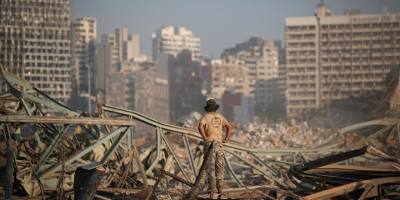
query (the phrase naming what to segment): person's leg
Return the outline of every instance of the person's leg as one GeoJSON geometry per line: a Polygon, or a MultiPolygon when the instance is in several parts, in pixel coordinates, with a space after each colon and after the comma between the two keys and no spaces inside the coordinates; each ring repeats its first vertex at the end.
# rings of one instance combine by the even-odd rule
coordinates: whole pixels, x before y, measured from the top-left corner
{"type": "Polygon", "coordinates": [[[216,150],[215,158],[215,167],[216,185],[218,193],[222,194],[224,177],[224,164],[225,166],[223,155],[222,144],[223,143],[219,142],[216,145],[216,147],[215,152],[216,150]]]}
{"type": "MultiPolygon", "coordinates": [[[[215,171],[214,167],[215,159],[215,147],[212,149],[211,149],[207,164],[205,168],[205,173],[202,173],[201,176],[200,182],[201,188],[207,188],[207,185],[209,190],[214,191],[216,190],[215,181],[215,171]]],[[[205,159],[207,155],[206,154],[209,149],[210,148],[212,143],[211,141],[206,141],[204,147],[203,151],[204,153],[204,157],[205,159]]],[[[205,160],[202,161],[205,162],[205,160]]]]}
{"type": "MultiPolygon", "coordinates": [[[[215,175],[215,167],[214,169],[215,163],[215,150],[216,148],[214,144],[214,148],[210,151],[210,155],[208,165],[208,177],[210,189],[213,194],[216,190],[215,175]]],[[[210,147],[212,143],[213,142],[210,142],[210,147]]]]}
{"type": "MultiPolygon", "coordinates": [[[[210,187],[210,169],[210,162],[211,156],[209,156],[207,164],[204,169],[204,170],[197,172],[199,173],[197,178],[199,179],[199,184],[194,187],[192,187],[187,195],[187,198],[191,198],[189,197],[194,194],[198,194],[198,192],[203,191],[207,186],[210,187]]],[[[207,152],[211,145],[211,142],[206,142],[204,143],[203,152],[203,163],[207,161],[205,160],[207,152]]]]}

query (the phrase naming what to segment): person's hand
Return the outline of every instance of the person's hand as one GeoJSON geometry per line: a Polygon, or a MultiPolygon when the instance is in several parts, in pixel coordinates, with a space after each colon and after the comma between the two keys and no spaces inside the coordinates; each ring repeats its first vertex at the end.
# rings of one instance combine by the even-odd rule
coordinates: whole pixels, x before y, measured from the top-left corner
{"type": "Polygon", "coordinates": [[[228,142],[225,138],[224,140],[223,138],[222,143],[227,143],[228,142]]]}

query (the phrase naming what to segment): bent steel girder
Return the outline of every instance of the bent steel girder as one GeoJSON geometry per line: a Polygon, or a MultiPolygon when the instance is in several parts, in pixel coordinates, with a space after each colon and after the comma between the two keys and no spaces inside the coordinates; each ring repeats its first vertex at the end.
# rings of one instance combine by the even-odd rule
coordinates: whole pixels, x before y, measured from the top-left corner
{"type": "MultiPolygon", "coordinates": [[[[342,196],[343,195],[349,194],[349,193],[357,190],[361,190],[362,192],[361,197],[360,195],[359,199],[373,198],[372,197],[381,199],[383,197],[378,193],[380,192],[373,194],[372,189],[376,190],[379,187],[383,185],[397,184],[398,186],[400,183],[400,179],[397,177],[388,177],[386,178],[380,178],[368,180],[359,181],[351,183],[337,187],[326,190],[313,194],[303,197],[304,200],[310,200],[329,199],[342,196]]],[[[399,195],[400,194],[395,195],[398,197],[399,195]]]]}
{"type": "Polygon", "coordinates": [[[392,117],[388,117],[379,119],[363,122],[346,127],[339,130],[339,134],[343,137],[347,137],[345,136],[352,133],[357,133],[360,137],[357,141],[352,144],[345,144],[350,148],[356,148],[365,145],[374,146],[378,145],[384,149],[379,149],[393,157],[397,157],[398,160],[400,160],[400,119],[392,117]],[[397,151],[398,152],[389,152],[390,149],[397,151]],[[382,141],[386,142],[383,145],[382,141]]]}
{"type": "Polygon", "coordinates": [[[343,153],[336,154],[297,165],[291,167],[289,171],[293,183],[297,185],[297,194],[302,194],[304,199],[326,199],[335,198],[368,199],[372,198],[385,199],[399,198],[400,194],[398,191],[400,184],[400,160],[398,156],[399,146],[399,126],[400,120],[395,118],[384,118],[366,122],[358,123],[342,129],[338,132],[344,137],[348,134],[356,135],[360,137],[346,144],[350,150],[343,153]],[[395,151],[390,151],[390,149],[395,149],[395,151]]]}
{"type": "MultiPolygon", "coordinates": [[[[50,135],[47,131],[44,130],[37,132],[42,142],[40,146],[37,142],[32,144],[32,140],[28,141],[28,145],[24,138],[17,140],[22,145],[27,145],[33,149],[33,154],[23,150],[26,148],[21,149],[20,154],[15,158],[15,162],[21,164],[17,166],[17,178],[21,180],[24,184],[28,193],[27,178],[32,177],[31,182],[41,181],[44,186],[51,189],[55,189],[55,184],[61,169],[65,168],[64,173],[72,177],[74,172],[77,167],[90,164],[92,168],[103,167],[107,168],[106,164],[115,167],[115,162],[121,165],[127,165],[122,163],[115,157],[119,154],[122,159],[125,155],[120,152],[122,147],[127,149],[128,145],[127,135],[132,131],[134,122],[130,121],[122,120],[84,118],[81,120],[57,117],[57,124],[53,124],[59,132],[54,135],[50,135]],[[99,126],[105,126],[108,124],[114,124],[109,133],[101,131],[99,137],[95,138],[84,132],[77,132],[70,129],[78,127],[87,124],[91,124],[95,122],[99,126]],[[65,157],[61,162],[59,159],[60,153],[65,151],[65,157]],[[107,164],[112,159],[111,165],[107,164]],[[124,122],[116,126],[119,122],[124,122]]],[[[21,125],[28,124],[33,127],[43,127],[44,124],[52,124],[53,120],[46,121],[47,118],[35,117],[31,121],[27,120],[21,121],[19,117],[15,118],[9,116],[3,119],[1,115],[0,123],[9,130],[13,131],[17,131],[21,125]]],[[[30,194],[35,197],[35,192],[30,194]]],[[[131,143],[130,146],[135,145],[131,143]]],[[[71,187],[70,184],[67,188],[71,187]]]]}
{"type": "MultiPolygon", "coordinates": [[[[30,196],[39,196],[39,190],[56,190],[57,180],[63,180],[62,187],[67,189],[72,187],[73,174],[77,167],[82,166],[93,168],[101,168],[112,173],[121,168],[127,168],[130,174],[135,171],[132,166],[141,166],[141,161],[134,159],[136,164],[132,162],[127,164],[122,161],[126,158],[125,150],[133,151],[132,149],[135,145],[132,137],[135,124],[131,119],[116,119],[100,117],[87,117],[67,107],[48,96],[29,83],[2,69],[2,74],[11,94],[2,95],[0,99],[2,104],[2,114],[0,114],[0,134],[9,136],[5,139],[1,137],[0,142],[6,142],[10,139],[16,140],[19,149],[18,154],[13,159],[17,169],[16,178],[30,196]],[[60,174],[67,178],[59,178],[60,174]]],[[[106,187],[110,184],[117,182],[120,177],[117,172],[117,176],[108,176],[102,187],[106,187]]],[[[143,173],[142,182],[147,186],[147,178],[143,173]]]]}
{"type": "MultiPolygon", "coordinates": [[[[244,174],[239,174],[234,170],[232,166],[238,163],[252,170],[253,173],[262,175],[269,184],[275,184],[286,188],[290,188],[286,177],[282,176],[279,170],[261,157],[268,155],[277,156],[294,156],[298,153],[301,153],[305,155],[323,155],[342,151],[344,150],[339,148],[333,149],[327,149],[323,148],[317,149],[256,149],[247,147],[237,143],[226,143],[222,146],[225,154],[226,168],[228,173],[235,182],[237,186],[242,186],[245,184],[238,177],[244,178],[244,174]]],[[[164,123],[137,112],[108,105],[103,105],[101,109],[105,113],[112,115],[129,117],[139,122],[144,123],[154,128],[157,140],[156,147],[157,151],[157,155],[152,165],[148,168],[147,173],[151,175],[151,171],[159,160],[160,151],[161,151],[165,145],[169,151],[171,146],[166,139],[166,134],[173,135],[182,139],[187,157],[186,159],[179,159],[175,156],[173,156],[175,161],[178,165],[179,171],[184,176],[186,181],[193,180],[198,170],[199,165],[196,165],[192,156],[193,155],[192,146],[193,145],[199,145],[202,141],[202,139],[197,131],[190,129],[164,123]],[[189,179],[185,171],[191,171],[192,176],[189,179]],[[186,162],[186,168],[184,171],[182,165],[183,160],[186,162]],[[192,145],[189,142],[189,138],[192,142],[192,145]],[[158,138],[162,139],[160,142],[158,138]]]]}
{"type": "Polygon", "coordinates": [[[21,104],[23,104],[26,111],[28,115],[32,114],[32,108],[27,107],[26,101],[30,101],[36,106],[44,106],[50,109],[55,113],[61,113],[65,115],[77,117],[81,115],[81,113],[74,111],[66,106],[53,99],[49,96],[35,87],[35,86],[11,73],[6,71],[1,67],[1,72],[9,88],[11,94],[16,97],[20,100],[21,104]]]}
{"type": "MultiPolygon", "coordinates": [[[[7,95],[1,97],[8,102],[15,102],[14,106],[7,110],[6,115],[0,115],[0,130],[3,135],[10,135],[18,141],[22,149],[14,159],[17,164],[17,177],[25,186],[32,182],[43,182],[46,189],[56,190],[55,181],[60,174],[71,177],[75,169],[80,166],[86,166],[90,168],[103,168],[106,174],[100,189],[104,191],[113,191],[123,187],[127,190],[154,184],[160,178],[154,173],[159,168],[169,169],[170,173],[178,176],[187,182],[193,183],[201,167],[203,153],[201,147],[202,139],[196,130],[181,127],[161,122],[137,112],[108,105],[99,106],[97,117],[88,117],[65,106],[41,92],[28,82],[22,80],[10,73],[2,70],[3,75],[13,96],[7,95]],[[148,144],[153,144],[155,154],[153,159],[146,159],[152,155],[149,151],[135,150],[135,139],[140,133],[135,132],[134,128],[140,122],[153,128],[154,140],[148,140],[148,144]],[[149,166],[143,167],[144,160],[151,160],[149,166]],[[137,177],[137,180],[129,177],[137,177]]],[[[270,190],[281,188],[289,189],[293,187],[285,172],[290,165],[298,162],[295,157],[301,157],[305,160],[344,151],[343,145],[308,149],[295,148],[284,149],[249,148],[233,141],[223,145],[226,165],[226,177],[229,187],[234,191],[242,191],[238,188],[250,189],[265,184],[269,185],[270,190]]],[[[372,125],[379,125],[384,127],[380,131],[366,138],[367,142],[371,138],[394,130],[400,120],[396,119],[385,119],[365,123],[343,129],[340,133],[344,135],[349,132],[372,125]]],[[[66,183],[73,179],[64,179],[65,188],[72,187],[66,183]]],[[[25,189],[37,190],[37,183],[25,189]]],[[[28,192],[32,196],[38,196],[37,192],[28,192]]]]}

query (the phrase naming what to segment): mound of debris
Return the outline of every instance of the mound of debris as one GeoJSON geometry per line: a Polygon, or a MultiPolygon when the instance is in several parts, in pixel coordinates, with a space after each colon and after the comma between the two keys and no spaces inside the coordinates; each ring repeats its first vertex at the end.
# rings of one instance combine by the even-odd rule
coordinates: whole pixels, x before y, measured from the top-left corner
{"type": "MultiPolygon", "coordinates": [[[[200,115],[195,113],[181,121],[181,127],[166,123],[134,111],[108,105],[100,105],[96,116],[85,116],[58,102],[42,92],[29,83],[7,72],[2,71],[5,79],[11,89],[9,94],[0,96],[0,134],[0,177],[4,180],[0,192],[5,199],[25,199],[29,198],[62,199],[181,199],[188,195],[194,198],[207,199],[211,192],[202,187],[198,192],[191,193],[194,186],[198,185],[200,175],[204,171],[211,149],[205,155],[203,141],[196,128],[200,115]],[[135,128],[137,124],[144,124],[153,130],[148,132],[151,136],[141,140],[144,145],[138,146],[140,134],[135,128]]],[[[276,124],[261,122],[252,122],[240,129],[236,128],[236,142],[223,143],[225,167],[224,186],[221,199],[322,199],[329,198],[340,199],[367,198],[394,199],[399,198],[399,150],[400,116],[380,119],[352,125],[340,130],[311,127],[308,123],[294,121],[276,124]]]]}
{"type": "Polygon", "coordinates": [[[279,148],[310,148],[322,146],[326,144],[334,144],[339,142],[340,137],[337,137],[337,129],[319,128],[310,127],[307,122],[298,122],[293,119],[289,123],[283,122],[277,123],[255,122],[248,123],[236,134],[234,134],[234,140],[240,141],[247,146],[250,146],[258,148],[274,149],[279,148]]]}

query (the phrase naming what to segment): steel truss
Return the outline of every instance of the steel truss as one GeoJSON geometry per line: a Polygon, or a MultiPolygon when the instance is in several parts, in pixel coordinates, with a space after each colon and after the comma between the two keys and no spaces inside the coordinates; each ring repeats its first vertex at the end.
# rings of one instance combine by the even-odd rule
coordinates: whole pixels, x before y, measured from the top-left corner
{"type": "MultiPolygon", "coordinates": [[[[202,149],[198,148],[202,144],[202,139],[196,130],[189,129],[161,122],[137,112],[108,105],[99,105],[96,114],[92,116],[75,111],[56,101],[29,83],[2,69],[3,76],[7,84],[10,93],[0,96],[0,129],[2,136],[1,142],[5,143],[12,156],[12,164],[6,166],[16,169],[16,175],[14,179],[30,197],[58,198],[69,197],[73,194],[74,174],[77,168],[94,169],[103,177],[101,183],[97,188],[98,192],[115,194],[120,193],[142,195],[146,198],[156,195],[164,195],[177,198],[188,191],[195,182],[200,170],[203,159],[202,149]],[[140,149],[136,144],[137,138],[143,137],[143,133],[136,132],[135,128],[139,123],[152,127],[153,139],[148,141],[148,149],[140,149]]],[[[292,192],[295,187],[286,173],[291,165],[296,164],[326,155],[345,151],[344,146],[326,147],[310,149],[257,149],[244,146],[238,143],[233,142],[224,144],[223,149],[225,154],[227,187],[224,196],[231,198],[246,198],[265,197],[274,192],[280,198],[285,196],[294,198],[300,197],[292,192]]],[[[7,185],[4,190],[10,189],[11,185],[7,185]]]]}

